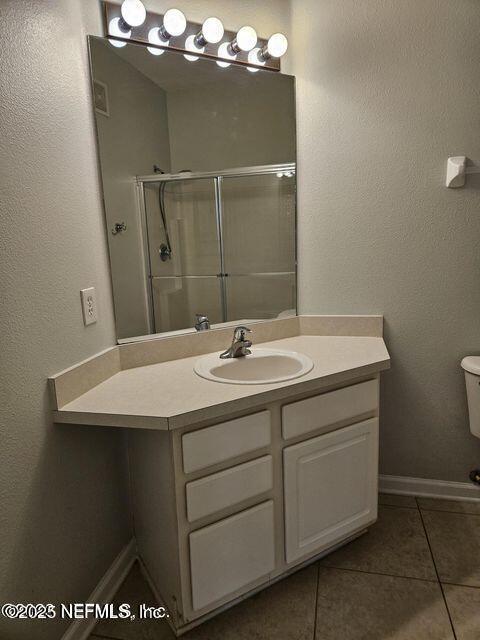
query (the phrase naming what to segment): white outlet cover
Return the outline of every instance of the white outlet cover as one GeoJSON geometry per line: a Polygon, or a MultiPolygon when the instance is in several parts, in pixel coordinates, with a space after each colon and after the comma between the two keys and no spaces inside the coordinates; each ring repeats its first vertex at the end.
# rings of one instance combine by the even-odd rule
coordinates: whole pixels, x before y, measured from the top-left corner
{"type": "Polygon", "coordinates": [[[97,322],[97,310],[96,293],[94,287],[89,288],[80,290],[82,307],[83,318],[85,326],[92,324],[97,322]]]}

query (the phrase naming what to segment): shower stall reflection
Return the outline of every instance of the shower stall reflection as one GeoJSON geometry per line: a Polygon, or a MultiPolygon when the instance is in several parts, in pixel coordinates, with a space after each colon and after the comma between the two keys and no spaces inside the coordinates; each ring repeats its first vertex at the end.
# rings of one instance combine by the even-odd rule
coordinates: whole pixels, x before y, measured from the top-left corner
{"type": "Polygon", "coordinates": [[[196,313],[207,314],[212,324],[240,320],[268,319],[296,314],[295,235],[295,164],[248,168],[214,174],[196,173],[146,176],[138,179],[144,199],[148,256],[147,265],[151,303],[152,332],[161,332],[185,329],[193,326],[196,313]]]}

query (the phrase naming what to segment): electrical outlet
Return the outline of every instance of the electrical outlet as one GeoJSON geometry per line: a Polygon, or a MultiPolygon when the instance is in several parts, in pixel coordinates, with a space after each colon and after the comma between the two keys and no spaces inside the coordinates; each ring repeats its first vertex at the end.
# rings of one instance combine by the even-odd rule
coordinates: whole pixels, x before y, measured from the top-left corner
{"type": "Polygon", "coordinates": [[[84,323],[86,326],[97,322],[97,308],[95,288],[91,287],[86,289],[82,289],[80,292],[81,296],[82,310],[84,323]]]}

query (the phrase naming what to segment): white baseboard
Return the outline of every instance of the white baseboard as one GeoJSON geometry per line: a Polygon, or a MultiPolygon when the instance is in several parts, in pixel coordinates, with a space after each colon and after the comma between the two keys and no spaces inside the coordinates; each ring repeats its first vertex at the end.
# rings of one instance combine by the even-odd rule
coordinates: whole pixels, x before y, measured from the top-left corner
{"type": "Polygon", "coordinates": [[[480,501],[480,486],[476,487],[473,483],[453,482],[431,479],[385,475],[380,475],[379,480],[379,492],[386,493],[404,495],[412,495],[420,497],[425,497],[440,498],[452,500],[480,501]]]}
{"type": "MultiPolygon", "coordinates": [[[[88,598],[85,602],[103,604],[109,604],[113,599],[116,593],[129,572],[137,556],[136,542],[133,538],[125,548],[121,551],[88,598]]],[[[97,622],[95,618],[76,620],[72,623],[62,637],[62,640],[86,640],[92,632],[97,622]]]]}

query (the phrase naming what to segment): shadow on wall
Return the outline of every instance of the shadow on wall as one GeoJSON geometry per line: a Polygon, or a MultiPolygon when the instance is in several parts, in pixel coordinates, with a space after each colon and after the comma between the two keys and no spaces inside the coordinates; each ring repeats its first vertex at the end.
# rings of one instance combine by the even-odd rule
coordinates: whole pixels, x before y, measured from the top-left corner
{"type": "MultiPolygon", "coordinates": [[[[8,563],[0,590],[2,602],[45,603],[73,602],[84,602],[111,564],[114,558],[130,540],[133,535],[130,517],[125,434],[111,429],[51,424],[51,411],[47,391],[43,398],[43,412],[46,429],[44,434],[39,434],[41,452],[38,460],[31,462],[35,467],[31,474],[30,491],[23,505],[16,505],[23,517],[16,527],[11,547],[2,539],[2,553],[7,553],[8,563]],[[84,480],[89,476],[100,479],[92,495],[92,483],[84,480]],[[113,549],[113,555],[105,555],[105,549],[113,549]],[[88,565],[82,561],[88,557],[88,565]]],[[[69,622],[58,619],[37,621],[11,620],[0,618],[0,637],[10,640],[50,640],[61,637],[69,622]]],[[[24,451],[23,455],[28,458],[32,451],[24,451]]],[[[11,495],[15,494],[15,487],[10,487],[11,495]]]]}

